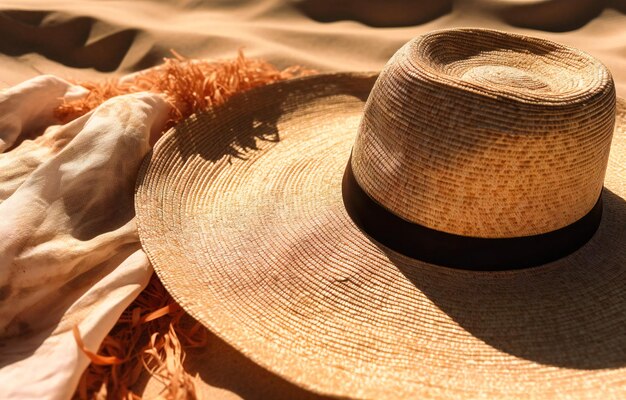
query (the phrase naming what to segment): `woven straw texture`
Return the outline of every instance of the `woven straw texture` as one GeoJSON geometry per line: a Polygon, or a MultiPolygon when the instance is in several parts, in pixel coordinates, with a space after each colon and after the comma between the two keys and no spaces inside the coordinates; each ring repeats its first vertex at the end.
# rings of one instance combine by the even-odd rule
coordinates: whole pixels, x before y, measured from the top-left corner
{"type": "Polygon", "coordinates": [[[516,237],[546,233],[571,224],[590,211],[600,194],[613,130],[615,93],[610,73],[601,63],[582,52],[542,40],[491,31],[455,30],[435,32],[407,43],[390,61],[382,73],[370,98],[354,149],[353,166],[357,180],[368,194],[389,210],[407,220],[444,232],[477,237],[516,237]]]}
{"type": "MultiPolygon", "coordinates": [[[[590,162],[570,165],[590,174],[576,190],[585,200],[578,200],[563,184],[561,200],[536,194],[556,207],[566,207],[542,221],[529,211],[536,232],[567,222],[588,207],[589,198],[596,196],[606,167],[603,222],[592,239],[572,255],[539,267],[515,271],[483,272],[450,269],[410,259],[374,243],[354,225],[344,208],[341,190],[342,176],[358,133],[361,141],[376,121],[362,111],[391,104],[393,96],[376,93],[385,83],[380,79],[365,106],[375,75],[345,74],[322,75],[273,84],[235,97],[218,109],[192,117],[166,134],[144,162],[137,185],[135,201],[141,242],[164,285],[185,310],[257,363],[295,383],[320,393],[359,398],[623,398],[626,394],[626,162],[626,102],[619,100],[610,156],[606,168],[607,125],[612,125],[613,101],[601,93],[613,91],[605,69],[585,55],[553,44],[526,39],[537,45],[537,61],[518,64],[528,79],[505,68],[497,72],[505,83],[479,67],[468,73],[465,85],[458,77],[449,78],[470,101],[502,101],[502,108],[475,108],[519,131],[508,136],[494,132],[492,147],[476,150],[487,138],[485,132],[465,148],[454,142],[460,153],[442,149],[432,163],[449,162],[448,169],[466,179],[468,166],[453,157],[494,155],[514,163],[519,146],[529,146],[528,153],[541,150],[537,172],[557,180],[557,174],[541,164],[549,149],[590,162]],[[575,59],[590,70],[565,68],[546,84],[550,90],[535,82],[547,79],[532,68],[561,63],[563,57],[575,59]],[[564,108],[576,117],[570,136],[562,136],[564,108]],[[600,147],[581,153],[583,131],[600,147]],[[589,104],[593,113],[582,118],[581,104],[589,104]],[[537,148],[526,138],[538,134],[537,148]],[[580,82],[569,75],[582,74],[580,82]],[[541,116],[533,125],[531,115],[541,116]]],[[[515,218],[501,222],[507,227],[478,223],[480,233],[499,235],[519,234],[523,227],[515,218]]],[[[399,207],[409,215],[434,215],[436,203],[426,198],[427,209],[414,202],[405,208],[394,192],[389,208],[399,207]]],[[[478,30],[474,35],[501,35],[501,53],[513,52],[530,59],[535,47],[518,46],[502,35],[478,30]]],[[[382,76],[418,54],[419,40],[404,47],[385,69],[382,76]]],[[[551,160],[563,181],[577,175],[565,168],[566,156],[551,160]]],[[[504,165],[496,178],[490,177],[490,171],[474,172],[478,179],[497,179],[504,184],[517,175],[506,175],[504,165]]],[[[455,53],[458,60],[484,56],[476,65],[489,61],[489,52],[455,53]]],[[[422,119],[446,121],[445,115],[423,111],[422,119]]],[[[390,126],[404,123],[396,106],[379,118],[399,113],[390,126]]],[[[446,219],[450,231],[472,228],[446,219]]],[[[384,163],[403,159],[406,149],[401,154],[389,153],[384,163]]],[[[360,164],[358,178],[375,175],[360,164]]],[[[527,178],[547,191],[551,188],[529,174],[527,178]]],[[[472,127],[458,115],[459,127],[472,127]]],[[[411,96],[409,103],[431,101],[411,96]]],[[[390,171],[387,167],[372,164],[371,169],[390,171]]],[[[536,193],[522,185],[526,197],[536,193]]],[[[409,145],[411,139],[395,134],[409,145]]],[[[456,47],[456,39],[445,46],[456,47]]]]}

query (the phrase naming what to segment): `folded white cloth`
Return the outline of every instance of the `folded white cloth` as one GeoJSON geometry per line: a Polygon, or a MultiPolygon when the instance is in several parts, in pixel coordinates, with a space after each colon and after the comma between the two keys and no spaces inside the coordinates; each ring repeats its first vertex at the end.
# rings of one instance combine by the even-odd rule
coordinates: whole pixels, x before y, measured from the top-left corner
{"type": "Polygon", "coordinates": [[[72,334],[73,325],[78,325],[85,345],[94,352],[123,311],[146,285],[152,272],[148,259],[141,249],[134,219],[133,193],[136,175],[141,162],[149,150],[150,137],[163,131],[170,107],[160,94],[141,93],[116,97],[107,101],[91,112],[65,125],[55,125],[53,111],[64,99],[82,97],[87,90],[52,76],[40,76],[0,93],[0,398],[66,399],[71,397],[89,360],[77,346],[72,334]]]}

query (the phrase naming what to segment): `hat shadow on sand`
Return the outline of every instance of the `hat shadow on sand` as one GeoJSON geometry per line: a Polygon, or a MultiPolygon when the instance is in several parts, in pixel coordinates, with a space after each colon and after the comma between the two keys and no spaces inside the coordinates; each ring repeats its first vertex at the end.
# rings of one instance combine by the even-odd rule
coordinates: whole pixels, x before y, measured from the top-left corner
{"type": "Polygon", "coordinates": [[[332,398],[311,392],[292,383],[258,365],[214,334],[209,331],[209,345],[200,349],[191,349],[186,353],[185,370],[192,375],[198,374],[203,383],[197,385],[197,390],[201,397],[209,398],[210,393],[205,393],[206,389],[203,384],[215,388],[225,389],[247,399],[328,399],[332,398]]]}
{"type": "Polygon", "coordinates": [[[406,278],[438,307],[470,334],[491,346],[506,353],[541,364],[576,369],[597,369],[622,367],[626,365],[626,328],[623,315],[626,310],[626,251],[617,248],[626,241],[626,201],[605,188],[603,192],[604,210],[600,227],[592,239],[566,259],[577,260],[569,265],[561,261],[529,269],[506,272],[485,272],[463,271],[456,273],[450,269],[431,265],[427,267],[408,265],[406,259],[372,239],[406,278]]]}

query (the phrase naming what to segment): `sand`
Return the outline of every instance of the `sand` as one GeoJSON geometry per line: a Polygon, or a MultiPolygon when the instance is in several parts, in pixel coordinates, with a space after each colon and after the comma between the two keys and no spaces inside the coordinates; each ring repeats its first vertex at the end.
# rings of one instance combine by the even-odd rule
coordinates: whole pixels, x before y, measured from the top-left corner
{"type": "Polygon", "coordinates": [[[8,86],[42,73],[51,73],[70,78],[93,79],[125,74],[157,64],[172,48],[189,58],[225,58],[234,56],[238,48],[243,47],[248,56],[262,57],[281,66],[301,64],[323,71],[352,70],[379,70],[400,45],[420,33],[447,27],[478,26],[523,33],[554,40],[582,49],[602,60],[613,73],[620,94],[626,92],[626,0],[476,0],[425,2],[402,0],[360,2],[355,0],[320,0],[202,1],[198,0],[160,1],[61,1],[5,0],[0,2],[0,34],[4,38],[0,43],[1,86],[8,86]]]}
{"type": "MultiPolygon", "coordinates": [[[[297,64],[323,71],[379,70],[399,47],[412,37],[431,30],[459,26],[485,27],[521,33],[553,40],[582,49],[604,62],[613,74],[619,96],[626,97],[626,0],[478,0],[423,2],[399,0],[380,1],[320,0],[203,1],[199,0],[163,1],[113,1],[5,0],[0,2],[0,67],[0,88],[8,87],[40,74],[53,74],[67,79],[96,80],[122,76],[160,63],[163,57],[171,55],[170,48],[189,58],[233,58],[241,47],[247,56],[263,58],[281,67],[297,64]]],[[[255,365],[217,337],[211,337],[209,348],[189,353],[188,364],[190,371],[203,364],[201,392],[206,398],[276,398],[278,393],[287,398],[308,398],[314,396],[255,365]]],[[[158,382],[148,381],[143,389],[148,397],[158,390],[158,382]]]]}

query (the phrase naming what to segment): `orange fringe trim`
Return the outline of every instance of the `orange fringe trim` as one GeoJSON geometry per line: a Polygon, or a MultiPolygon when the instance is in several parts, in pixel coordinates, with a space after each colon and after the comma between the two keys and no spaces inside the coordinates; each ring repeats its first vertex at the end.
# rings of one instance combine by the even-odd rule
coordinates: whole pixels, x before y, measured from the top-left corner
{"type": "Polygon", "coordinates": [[[154,274],[149,283],[136,299],[122,314],[114,327],[104,340],[97,354],[85,348],[77,327],[74,328],[74,336],[78,345],[92,362],[81,377],[74,397],[81,399],[104,399],[108,398],[131,399],[140,399],[140,396],[133,392],[132,387],[137,384],[144,370],[164,385],[162,397],[168,399],[197,399],[194,384],[194,378],[184,370],[185,349],[207,345],[208,331],[202,325],[189,316],[177,305],[154,274]]]}
{"type": "MultiPolygon", "coordinates": [[[[163,384],[162,399],[197,399],[193,378],[184,370],[185,349],[206,346],[208,335],[206,328],[184,312],[166,291],[157,277],[153,274],[148,285],[123,313],[96,353],[89,351],[83,343],[78,328],[74,327],[74,336],[78,346],[92,362],[80,379],[74,398],[85,399],[140,399],[139,395],[133,392],[133,386],[137,384],[144,370],[163,384]]],[[[297,66],[281,70],[262,60],[246,59],[241,51],[235,60],[212,62],[201,60],[188,60],[173,52],[176,58],[165,59],[164,64],[136,74],[129,78],[101,83],[77,82],[91,91],[82,99],[64,103],[55,110],[55,115],[61,122],[65,123],[85,114],[111,97],[143,91],[163,93],[172,107],[166,129],[181,121],[194,113],[222,103],[235,93],[277,81],[310,74],[314,72],[297,66]]]]}
{"type": "Polygon", "coordinates": [[[172,107],[168,128],[197,112],[222,103],[229,97],[235,93],[282,80],[311,74],[315,71],[296,66],[280,70],[265,61],[256,59],[247,59],[240,50],[236,59],[216,62],[186,59],[172,50],[176,58],[165,58],[164,64],[136,74],[126,79],[117,79],[102,83],[76,82],[91,91],[85,98],[63,104],[55,110],[55,116],[64,124],[90,111],[109,98],[120,95],[145,91],[164,93],[172,107]]]}

